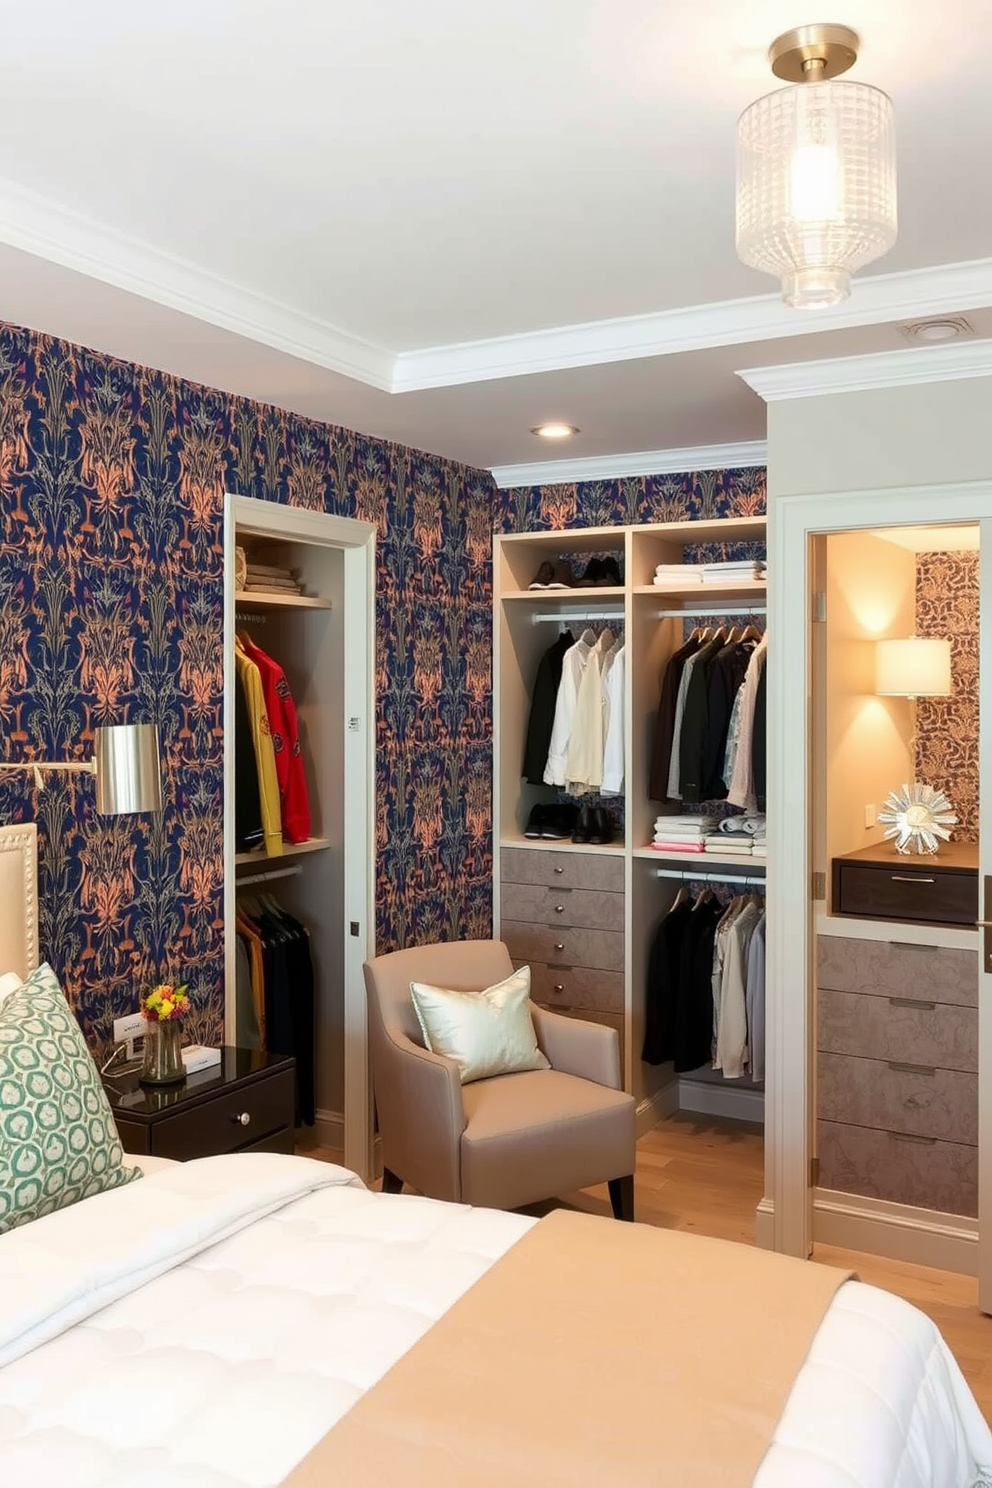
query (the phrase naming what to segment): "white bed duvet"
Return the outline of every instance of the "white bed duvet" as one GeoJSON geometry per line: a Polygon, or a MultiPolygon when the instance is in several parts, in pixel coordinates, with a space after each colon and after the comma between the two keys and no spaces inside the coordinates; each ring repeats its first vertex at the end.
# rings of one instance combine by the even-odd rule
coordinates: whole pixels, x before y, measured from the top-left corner
{"type": "MultiPolygon", "coordinates": [[[[532,1223],[525,1217],[404,1196],[373,1195],[347,1170],[306,1159],[262,1154],[215,1158],[170,1167],[0,1237],[0,1484],[5,1488],[236,1488],[277,1484],[332,1425],[532,1223]]],[[[764,1488],[970,1488],[992,1482],[992,1438],[954,1362],[930,1321],[897,1298],[851,1282],[842,1288],[815,1338],[755,1484],[764,1488]]],[[[660,1442],[659,1485],[666,1482],[660,1442]]]]}

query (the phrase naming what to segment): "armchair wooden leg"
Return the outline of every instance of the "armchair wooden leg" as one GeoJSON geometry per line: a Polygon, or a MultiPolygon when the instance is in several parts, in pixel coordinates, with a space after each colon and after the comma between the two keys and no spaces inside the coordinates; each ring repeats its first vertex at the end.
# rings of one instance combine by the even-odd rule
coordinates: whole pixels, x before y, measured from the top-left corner
{"type": "Polygon", "coordinates": [[[634,1176],[631,1174],[608,1181],[609,1194],[614,1218],[630,1222],[634,1222],[634,1176]]]}
{"type": "Polygon", "coordinates": [[[403,1186],[403,1179],[386,1167],[383,1167],[382,1182],[382,1192],[387,1193],[401,1193],[403,1186]]]}

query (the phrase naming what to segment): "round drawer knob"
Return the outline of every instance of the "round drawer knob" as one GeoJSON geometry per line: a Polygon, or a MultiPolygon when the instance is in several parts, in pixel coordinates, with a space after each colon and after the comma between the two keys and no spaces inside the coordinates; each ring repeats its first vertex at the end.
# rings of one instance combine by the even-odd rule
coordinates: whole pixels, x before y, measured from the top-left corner
{"type": "Polygon", "coordinates": [[[557,993],[563,993],[564,989],[564,984],[554,984],[554,991],[557,993]]]}
{"type": "Polygon", "coordinates": [[[553,870],[555,874],[560,875],[564,873],[564,868],[561,866],[555,866],[553,870]]]}
{"type": "Polygon", "coordinates": [[[248,1111],[232,1114],[231,1121],[242,1126],[246,1126],[250,1123],[251,1117],[248,1111]]]}
{"type": "Polygon", "coordinates": [[[555,906],[555,912],[559,914],[564,912],[565,905],[559,904],[555,906]]]}
{"type": "Polygon", "coordinates": [[[559,952],[564,950],[564,943],[555,943],[554,949],[559,952]]]}

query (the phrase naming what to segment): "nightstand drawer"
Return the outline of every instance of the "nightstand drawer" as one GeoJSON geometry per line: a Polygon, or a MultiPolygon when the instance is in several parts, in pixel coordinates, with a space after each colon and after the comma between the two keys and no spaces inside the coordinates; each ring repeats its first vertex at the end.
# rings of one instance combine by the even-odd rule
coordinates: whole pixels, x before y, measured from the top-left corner
{"type": "Polygon", "coordinates": [[[500,934],[514,960],[531,962],[538,961],[555,967],[578,966],[622,972],[624,967],[624,935],[619,932],[591,930],[565,926],[553,927],[503,920],[500,934]]]}
{"type": "Polygon", "coordinates": [[[818,993],[817,1018],[819,1051],[971,1072],[977,1072],[978,1010],[907,997],[879,997],[821,988],[818,993]]]}
{"type": "Polygon", "coordinates": [[[817,1057],[817,1117],[854,1125],[970,1145],[978,1144],[978,1082],[975,1074],[911,1064],[895,1063],[821,1052],[817,1057]]]}
{"type": "Polygon", "coordinates": [[[822,934],[817,943],[817,982],[819,987],[884,997],[898,997],[977,1007],[978,983],[978,957],[975,951],[901,942],[895,934],[892,940],[870,940],[822,934]]]}
{"type": "Polygon", "coordinates": [[[624,896],[620,893],[574,889],[563,886],[550,887],[509,883],[504,883],[501,890],[501,910],[503,919],[543,924],[547,926],[563,925],[622,932],[624,925],[624,896]]]}
{"type": "Polygon", "coordinates": [[[624,978],[622,973],[575,966],[553,967],[533,961],[530,965],[531,975],[531,995],[534,1001],[552,1007],[594,1010],[622,1015],[624,1008],[624,978]]]}
{"type": "Polygon", "coordinates": [[[624,860],[618,853],[573,852],[535,849],[502,848],[500,866],[502,884],[515,883],[590,890],[622,892],[624,888],[624,860]]]}
{"type": "Polygon", "coordinates": [[[182,1160],[230,1152],[247,1147],[255,1148],[277,1134],[288,1132],[291,1140],[294,1120],[294,1072],[287,1068],[265,1078],[239,1086],[193,1108],[162,1117],[152,1128],[152,1150],[154,1155],[182,1160]]]}

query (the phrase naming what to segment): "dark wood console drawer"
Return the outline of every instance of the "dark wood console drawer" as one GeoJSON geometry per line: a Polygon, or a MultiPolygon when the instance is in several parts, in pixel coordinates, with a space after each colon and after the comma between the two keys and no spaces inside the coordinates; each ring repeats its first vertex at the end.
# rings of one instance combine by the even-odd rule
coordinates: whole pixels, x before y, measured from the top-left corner
{"type": "Polygon", "coordinates": [[[832,909],[834,913],[874,919],[888,919],[948,925],[974,925],[978,917],[977,852],[975,844],[948,844],[940,854],[928,857],[897,855],[894,850],[868,849],[832,859],[832,909]]]}

